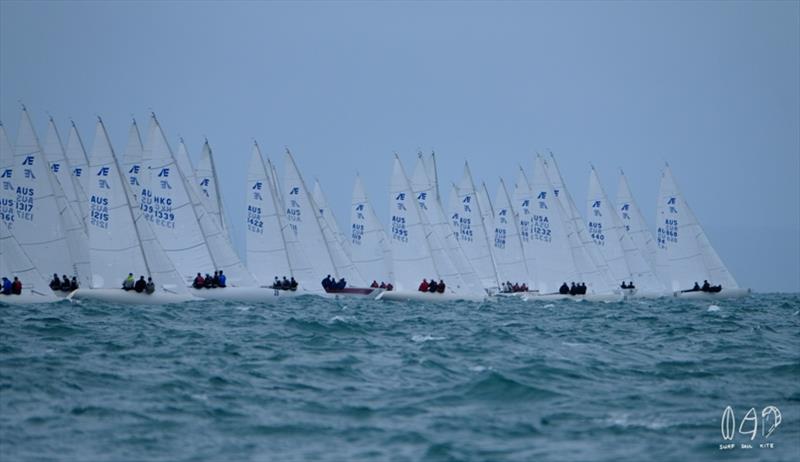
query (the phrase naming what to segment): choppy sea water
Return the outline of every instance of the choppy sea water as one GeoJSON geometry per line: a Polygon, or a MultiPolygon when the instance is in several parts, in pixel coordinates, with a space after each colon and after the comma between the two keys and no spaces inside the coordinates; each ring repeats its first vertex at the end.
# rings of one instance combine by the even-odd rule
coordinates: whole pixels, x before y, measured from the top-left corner
{"type": "MultiPolygon", "coordinates": [[[[118,306],[90,303],[18,307],[0,306],[0,460],[161,460],[165,461],[328,460],[524,461],[533,460],[800,460],[800,295],[755,295],[747,299],[711,302],[663,300],[610,303],[561,302],[533,303],[510,299],[481,303],[420,304],[298,298],[275,305],[206,302],[169,306],[118,306]],[[761,413],[769,405],[781,411],[781,423],[766,437],[761,413]],[[731,440],[723,439],[722,415],[730,405],[736,428],[731,440]],[[751,440],[754,419],[744,419],[752,407],[757,415],[757,433],[751,440]]],[[[774,413],[767,413],[767,427],[774,423],[774,413]]]]}

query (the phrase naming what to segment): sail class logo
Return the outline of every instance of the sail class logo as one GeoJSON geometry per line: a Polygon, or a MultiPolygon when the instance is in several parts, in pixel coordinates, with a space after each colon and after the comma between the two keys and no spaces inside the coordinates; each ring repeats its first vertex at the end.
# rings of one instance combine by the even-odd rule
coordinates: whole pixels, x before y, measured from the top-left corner
{"type": "Polygon", "coordinates": [[[761,410],[760,417],[754,407],[749,409],[741,419],[737,428],[737,421],[735,413],[731,406],[727,406],[722,413],[720,428],[722,439],[729,442],[718,445],[720,450],[731,450],[736,448],[745,449],[752,449],[756,447],[763,449],[774,449],[774,442],[767,441],[781,424],[782,420],[782,413],[776,406],[768,405],[761,410]],[[737,434],[750,439],[737,445],[733,441],[737,434]],[[754,445],[754,441],[759,433],[759,429],[762,441],[754,445]]]}

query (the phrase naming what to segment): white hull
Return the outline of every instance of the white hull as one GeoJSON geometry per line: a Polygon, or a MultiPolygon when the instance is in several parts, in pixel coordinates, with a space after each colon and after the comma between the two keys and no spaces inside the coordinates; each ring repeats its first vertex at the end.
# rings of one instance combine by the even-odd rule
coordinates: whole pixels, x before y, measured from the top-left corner
{"type": "Polygon", "coordinates": [[[548,301],[569,300],[576,301],[607,302],[615,302],[623,300],[624,296],[620,293],[612,293],[610,294],[590,294],[580,295],[558,294],[551,294],[529,295],[522,297],[523,300],[528,301],[548,301]]]}
{"type": "Polygon", "coordinates": [[[0,295],[0,305],[4,304],[7,305],[22,305],[42,303],[51,303],[60,301],[64,299],[64,296],[60,297],[50,293],[42,293],[23,290],[21,295],[0,295]]]}
{"type": "Polygon", "coordinates": [[[698,299],[705,300],[717,299],[740,298],[748,296],[751,292],[750,289],[744,289],[740,288],[730,289],[723,288],[721,292],[705,292],[701,291],[683,292],[675,292],[674,296],[678,298],[698,299]]]}
{"type": "Polygon", "coordinates": [[[157,291],[152,294],[141,293],[134,291],[127,291],[120,289],[77,289],[67,296],[67,299],[74,300],[87,300],[121,304],[157,305],[181,303],[189,301],[196,300],[196,298],[190,295],[183,295],[170,293],[161,291],[157,291]]]}
{"type": "Polygon", "coordinates": [[[376,288],[366,288],[340,292],[332,291],[334,292],[326,292],[319,295],[325,298],[331,298],[335,299],[342,298],[364,298],[372,300],[380,299],[380,294],[386,291],[384,289],[376,288]]]}
{"type": "Polygon", "coordinates": [[[628,291],[625,295],[625,300],[646,299],[654,299],[666,297],[671,297],[673,294],[666,292],[642,292],[635,288],[634,291],[628,291]]]}
{"type": "Polygon", "coordinates": [[[375,298],[379,300],[402,301],[419,301],[436,302],[459,301],[482,301],[486,299],[486,297],[480,296],[466,296],[449,293],[410,292],[386,291],[375,298]]]}
{"type": "Polygon", "coordinates": [[[279,299],[301,296],[309,293],[296,291],[280,290],[277,291],[273,289],[261,287],[226,287],[224,288],[200,289],[190,289],[190,293],[194,296],[200,298],[210,300],[245,302],[257,303],[262,302],[273,302],[279,299]]]}

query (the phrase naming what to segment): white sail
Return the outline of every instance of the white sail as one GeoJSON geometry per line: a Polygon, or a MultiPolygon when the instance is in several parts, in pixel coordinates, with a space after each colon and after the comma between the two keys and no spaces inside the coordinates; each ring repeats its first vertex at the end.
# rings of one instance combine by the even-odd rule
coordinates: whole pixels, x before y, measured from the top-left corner
{"type": "Polygon", "coordinates": [[[447,214],[448,219],[451,230],[456,239],[459,239],[460,231],[460,211],[461,203],[460,203],[458,187],[452,182],[449,198],[447,214]]]}
{"type": "Polygon", "coordinates": [[[696,282],[706,280],[713,285],[722,285],[723,288],[734,289],[740,287],[727,269],[710,243],[706,235],[689,206],[680,192],[670,170],[667,165],[662,173],[657,211],[657,264],[664,279],[664,284],[673,291],[690,289],[696,282]]]}
{"type": "Polygon", "coordinates": [[[88,165],[88,160],[84,146],[74,121],[72,121],[65,151],[67,162],[70,166],[73,177],[78,207],[82,221],[87,224],[88,218],[88,205],[85,180],[85,171],[88,165]]]}
{"type": "Polygon", "coordinates": [[[581,278],[573,257],[568,233],[569,229],[563,208],[548,177],[544,161],[541,156],[537,156],[531,185],[531,190],[534,197],[531,204],[531,246],[536,256],[537,267],[536,272],[536,288],[543,294],[557,292],[562,283],[580,282],[581,278]]]}
{"type": "Polygon", "coordinates": [[[491,200],[485,182],[481,182],[480,186],[476,187],[477,200],[481,210],[483,221],[487,231],[487,235],[491,235],[491,229],[494,219],[495,213],[492,201],[491,200]]]}
{"type": "Polygon", "coordinates": [[[384,229],[380,223],[373,207],[368,198],[360,176],[356,175],[351,204],[351,218],[350,241],[351,257],[353,262],[367,281],[372,280],[389,283],[394,280],[391,270],[391,252],[389,240],[384,229]]]}
{"type": "Polygon", "coordinates": [[[530,290],[537,289],[536,285],[537,279],[536,275],[537,269],[537,257],[533,235],[532,191],[526,175],[522,167],[520,167],[515,185],[512,202],[512,208],[517,218],[518,230],[524,253],[525,263],[529,275],[528,284],[530,290]]]}
{"type": "Polygon", "coordinates": [[[156,118],[152,115],[146,144],[143,151],[142,166],[139,178],[142,188],[139,195],[140,205],[144,217],[150,224],[160,244],[183,278],[185,284],[189,284],[198,272],[205,274],[214,269],[214,264],[193,210],[191,202],[176,163],[156,118]]]}
{"type": "Polygon", "coordinates": [[[216,171],[213,155],[207,139],[204,143],[200,159],[194,173],[197,184],[198,191],[203,205],[225,235],[226,239],[231,243],[230,232],[230,227],[228,224],[219,188],[219,182],[216,171]]]}
{"type": "Polygon", "coordinates": [[[481,281],[482,286],[487,289],[499,289],[499,282],[486,230],[483,221],[483,215],[469,168],[465,162],[464,173],[458,187],[460,206],[458,210],[459,216],[459,241],[468,259],[476,271],[481,281]]]}
{"type": "MultiPolygon", "coordinates": [[[[282,220],[280,214],[282,207],[275,197],[274,190],[268,168],[265,164],[258,145],[254,143],[249,164],[246,188],[247,223],[246,236],[246,259],[248,267],[261,285],[271,285],[274,277],[294,276],[290,267],[286,246],[284,240],[282,220]]],[[[317,280],[302,280],[297,279],[303,288],[307,284],[316,284],[317,280]]]]}
{"type": "Polygon", "coordinates": [[[643,256],[625,230],[624,226],[614,207],[609,200],[601,184],[595,169],[591,168],[587,206],[589,211],[588,226],[591,237],[600,250],[609,266],[609,273],[614,280],[621,283],[625,281],[634,281],[639,290],[646,292],[663,292],[664,288],[643,256]]]}
{"type": "Polygon", "coordinates": [[[0,222],[10,228],[13,228],[14,218],[16,214],[16,190],[13,179],[14,163],[14,151],[4,127],[0,122],[0,222]]]}
{"type": "Polygon", "coordinates": [[[492,248],[499,277],[501,282],[524,283],[531,288],[532,284],[526,262],[525,254],[518,228],[518,220],[512,207],[510,198],[504,182],[501,178],[494,204],[495,203],[492,248]]]}
{"type": "Polygon", "coordinates": [[[141,191],[142,185],[140,181],[143,153],[143,145],[137,123],[134,119],[130,125],[127,143],[121,161],[121,167],[126,176],[126,181],[128,186],[128,190],[133,193],[131,204],[138,204],[140,200],[139,195],[141,191]]]}
{"type": "Polygon", "coordinates": [[[417,162],[410,181],[411,188],[416,198],[423,226],[426,231],[429,246],[434,263],[443,281],[463,294],[484,295],[481,282],[477,274],[464,252],[436,195],[435,187],[429,175],[430,170],[422,155],[418,155],[417,162]]]}
{"type": "Polygon", "coordinates": [[[349,285],[362,287],[368,284],[351,259],[346,248],[349,248],[349,244],[343,241],[343,236],[339,229],[334,216],[328,206],[319,182],[315,180],[315,186],[313,195],[311,199],[312,203],[315,208],[316,216],[323,233],[335,267],[339,277],[344,277],[349,285]],[[317,197],[319,197],[320,202],[317,202],[317,197]]]}
{"type": "Polygon", "coordinates": [[[51,116],[48,124],[43,153],[48,162],[50,173],[50,182],[56,201],[65,236],[67,240],[70,255],[81,285],[90,284],[89,251],[85,224],[80,214],[80,208],[77,204],[76,187],[67,162],[56,126],[51,116]]]}
{"type": "Polygon", "coordinates": [[[317,207],[318,215],[327,225],[333,234],[336,240],[349,257],[350,249],[349,239],[347,239],[340,229],[338,223],[332,210],[329,206],[326,197],[319,181],[315,178],[312,194],[312,198],[317,207]]]}
{"type": "Polygon", "coordinates": [[[432,257],[425,229],[417,202],[399,158],[395,154],[390,183],[389,205],[390,211],[390,238],[392,254],[392,261],[396,291],[415,292],[422,279],[431,277],[440,278],[432,257]]]}
{"type": "Polygon", "coordinates": [[[581,280],[589,286],[589,293],[607,293],[616,290],[618,284],[613,281],[608,273],[608,266],[603,257],[592,241],[584,221],[579,212],[571,195],[565,185],[554,156],[551,152],[550,159],[544,162],[548,177],[554,189],[554,193],[559,199],[568,221],[568,235],[572,249],[573,256],[581,280]]]}
{"type": "Polygon", "coordinates": [[[91,289],[104,288],[108,289],[119,288],[129,272],[137,276],[152,277],[158,286],[170,287],[173,292],[186,293],[186,284],[158,245],[147,222],[143,220],[140,208],[131,207],[131,192],[128,183],[128,178],[119,165],[115,156],[102,121],[98,119],[87,175],[87,191],[89,195],[90,213],[89,226],[90,256],[92,272],[91,289]]]}
{"type": "Polygon", "coordinates": [[[42,153],[27,111],[23,108],[18,132],[14,158],[15,167],[12,173],[12,177],[16,195],[14,199],[16,212],[12,232],[17,240],[33,263],[42,274],[52,271],[60,274],[77,275],[77,269],[73,264],[73,258],[54,191],[47,162],[42,153]]]}
{"type": "Polygon", "coordinates": [[[197,182],[195,176],[195,171],[189,156],[188,151],[183,138],[179,138],[178,149],[175,151],[174,156],[176,162],[185,180],[190,184],[192,189],[196,188],[197,182]]]}
{"type": "Polygon", "coordinates": [[[23,285],[23,291],[28,290],[44,295],[49,295],[51,292],[47,280],[38,270],[32,262],[11,232],[6,223],[0,223],[0,271],[2,275],[13,281],[13,277],[17,277],[23,285]]]}
{"type": "Polygon", "coordinates": [[[618,212],[626,231],[630,236],[635,244],[647,261],[651,268],[656,268],[656,243],[640,209],[635,201],[624,173],[620,170],[620,177],[617,194],[616,203],[618,212]]]}
{"type": "Polygon", "coordinates": [[[287,150],[285,158],[285,179],[283,185],[285,189],[285,210],[288,226],[297,241],[301,243],[303,247],[315,274],[321,279],[328,274],[337,278],[341,277],[338,273],[331,256],[331,253],[316,214],[316,208],[290,152],[287,150]]]}
{"type": "Polygon", "coordinates": [[[55,177],[61,188],[74,214],[81,218],[81,223],[85,226],[81,212],[81,208],[78,204],[80,199],[76,191],[78,187],[72,174],[71,167],[66,157],[59,133],[52,117],[48,119],[48,127],[43,147],[43,152],[50,166],[50,170],[55,177]]]}

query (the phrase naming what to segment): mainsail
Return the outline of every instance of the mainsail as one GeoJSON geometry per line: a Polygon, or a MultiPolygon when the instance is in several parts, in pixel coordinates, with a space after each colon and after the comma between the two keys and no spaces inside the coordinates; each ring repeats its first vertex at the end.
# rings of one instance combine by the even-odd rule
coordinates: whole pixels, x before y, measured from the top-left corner
{"type": "Polygon", "coordinates": [[[131,207],[132,192],[128,184],[128,178],[120,167],[110,143],[102,120],[98,120],[93,146],[91,151],[88,175],[87,191],[90,195],[89,204],[91,210],[89,223],[90,253],[92,272],[91,288],[118,288],[128,273],[152,277],[157,285],[170,288],[172,292],[187,293],[186,285],[158,244],[147,221],[142,219],[142,210],[138,207],[131,207]]]}
{"type": "Polygon", "coordinates": [[[543,294],[556,292],[562,283],[581,282],[580,274],[575,264],[568,235],[569,229],[563,208],[548,177],[544,161],[540,156],[536,156],[534,172],[531,185],[533,197],[530,209],[531,214],[530,237],[531,247],[536,257],[537,266],[536,271],[536,288],[543,294]]]}
{"type": "Polygon", "coordinates": [[[30,289],[41,294],[51,294],[47,281],[32,262],[11,232],[6,223],[0,223],[0,271],[3,276],[7,277],[12,281],[14,276],[19,278],[23,285],[23,289],[30,289]]]}
{"type": "Polygon", "coordinates": [[[390,183],[389,203],[390,215],[390,237],[392,256],[392,261],[396,290],[401,291],[415,291],[423,278],[440,277],[433,260],[425,229],[417,202],[399,158],[395,154],[390,183]]]}
{"type": "Polygon", "coordinates": [[[201,201],[206,210],[217,225],[224,234],[229,243],[233,243],[230,236],[230,229],[224,209],[222,198],[219,189],[219,182],[216,171],[213,154],[207,139],[205,141],[202,150],[201,156],[194,173],[196,184],[201,201]]]}
{"type": "Polygon", "coordinates": [[[12,173],[16,195],[14,199],[16,211],[12,232],[17,240],[33,263],[42,273],[52,271],[61,274],[70,274],[83,278],[86,274],[78,274],[79,269],[75,263],[81,261],[81,256],[72,254],[74,250],[67,238],[66,231],[47,163],[42,153],[27,111],[23,106],[14,157],[15,168],[12,173]]]}
{"type": "Polygon", "coordinates": [[[534,290],[536,287],[537,258],[534,240],[533,231],[532,194],[531,187],[523,169],[520,166],[515,186],[512,201],[512,209],[515,213],[520,239],[524,253],[525,263],[529,277],[528,281],[529,289],[534,290]]]}
{"type": "Polygon", "coordinates": [[[601,184],[595,169],[591,168],[587,204],[588,216],[588,226],[591,237],[600,250],[609,268],[609,273],[614,280],[621,283],[625,281],[635,281],[635,285],[643,292],[663,292],[664,288],[653,272],[651,268],[626,231],[623,224],[614,207],[609,200],[601,184]]]}
{"type": "Polygon", "coordinates": [[[287,149],[285,159],[285,178],[283,186],[285,190],[285,213],[289,229],[292,235],[292,239],[301,243],[314,273],[320,278],[329,275],[336,278],[352,278],[351,274],[339,274],[339,268],[335,264],[329,246],[329,241],[325,236],[317,214],[317,208],[312,199],[290,152],[287,149]]]}
{"type": "MultiPolygon", "coordinates": [[[[268,285],[272,283],[274,277],[293,276],[284,239],[282,220],[279,214],[283,209],[275,197],[271,176],[261,154],[258,144],[254,143],[249,164],[246,189],[247,222],[246,237],[246,259],[248,267],[261,285],[268,285]]],[[[302,288],[308,284],[316,285],[316,280],[301,280],[296,276],[302,288]]]]}
{"type": "Polygon", "coordinates": [[[315,181],[314,195],[311,199],[312,204],[316,213],[316,217],[323,234],[334,265],[339,276],[345,278],[348,283],[353,286],[365,286],[366,282],[353,262],[345,248],[350,246],[345,242],[343,242],[343,237],[339,229],[331,210],[327,207],[327,202],[318,181],[315,181]],[[316,201],[318,196],[321,202],[316,201]]]}
{"type": "Polygon", "coordinates": [[[625,229],[632,239],[635,244],[647,261],[651,268],[656,268],[656,243],[640,209],[635,201],[624,173],[620,170],[620,177],[616,201],[617,209],[625,229]]]}
{"type": "Polygon", "coordinates": [[[662,173],[657,211],[657,262],[659,273],[664,279],[664,284],[673,291],[690,289],[695,282],[706,280],[713,285],[720,285],[724,288],[733,289],[739,286],[711,245],[705,233],[688,204],[680,192],[672,174],[670,167],[666,165],[662,173]]]}
{"type": "Polygon", "coordinates": [[[480,278],[482,286],[486,289],[499,289],[499,282],[486,230],[483,220],[483,214],[468,164],[465,163],[462,179],[458,187],[459,196],[459,232],[458,239],[468,259],[480,278]]]}
{"type": "Polygon", "coordinates": [[[436,196],[435,188],[430,176],[430,170],[427,166],[423,156],[418,154],[417,162],[410,180],[410,184],[417,201],[421,219],[426,233],[431,254],[440,277],[447,284],[458,289],[462,295],[472,291],[477,295],[483,295],[480,280],[465,254],[445,215],[440,202],[436,196]]]}
{"type": "Polygon", "coordinates": [[[367,196],[366,191],[359,175],[357,173],[354,186],[351,204],[351,218],[350,241],[351,256],[352,260],[366,280],[380,281],[389,283],[394,280],[391,270],[391,250],[388,238],[376,215],[375,211],[367,196]]]}
{"type": "Polygon", "coordinates": [[[495,204],[492,249],[500,282],[523,283],[529,285],[529,290],[533,280],[529,275],[529,271],[527,267],[525,253],[520,236],[518,225],[518,219],[514,213],[509,195],[504,182],[501,178],[494,204],[495,204]]]}
{"type": "Polygon", "coordinates": [[[67,143],[65,150],[65,155],[71,170],[75,186],[77,204],[76,211],[80,210],[80,215],[83,222],[87,224],[89,211],[86,191],[85,176],[85,171],[88,165],[88,160],[84,146],[74,121],[71,121],[71,125],[67,143]]]}

